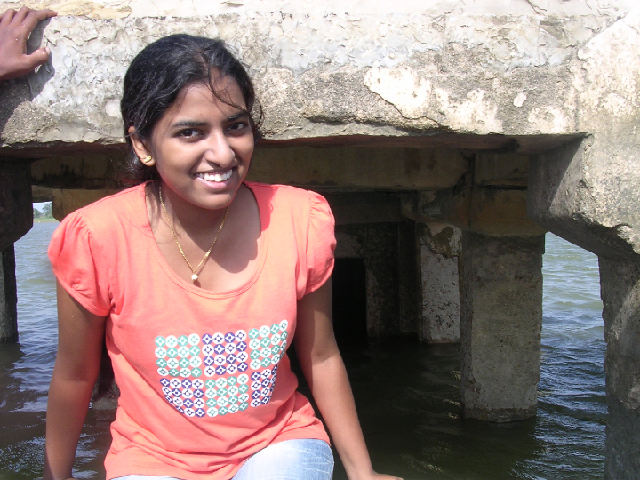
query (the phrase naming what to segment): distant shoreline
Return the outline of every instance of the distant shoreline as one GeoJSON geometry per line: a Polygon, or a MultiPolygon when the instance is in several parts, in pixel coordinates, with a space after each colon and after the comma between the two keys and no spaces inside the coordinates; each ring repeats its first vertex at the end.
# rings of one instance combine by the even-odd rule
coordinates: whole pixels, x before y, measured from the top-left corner
{"type": "Polygon", "coordinates": [[[34,218],[33,222],[36,223],[46,223],[59,222],[59,221],[53,218],[34,218]]]}

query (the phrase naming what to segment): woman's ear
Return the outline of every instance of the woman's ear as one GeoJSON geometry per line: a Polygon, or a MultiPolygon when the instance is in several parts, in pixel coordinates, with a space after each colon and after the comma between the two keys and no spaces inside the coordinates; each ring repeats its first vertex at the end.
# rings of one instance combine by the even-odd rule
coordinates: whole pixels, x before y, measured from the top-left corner
{"type": "Polygon", "coordinates": [[[144,143],[140,138],[136,132],[134,126],[130,126],[128,130],[129,135],[131,140],[133,149],[135,153],[138,157],[141,163],[147,166],[152,166],[156,164],[155,159],[151,155],[151,153],[144,143]]]}

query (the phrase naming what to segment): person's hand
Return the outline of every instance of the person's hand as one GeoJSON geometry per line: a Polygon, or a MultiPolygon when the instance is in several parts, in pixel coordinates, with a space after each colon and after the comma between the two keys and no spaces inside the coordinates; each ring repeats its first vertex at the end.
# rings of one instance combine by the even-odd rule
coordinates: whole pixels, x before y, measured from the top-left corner
{"type": "Polygon", "coordinates": [[[10,9],[0,15],[0,81],[24,75],[48,61],[51,53],[48,47],[41,48],[28,55],[27,50],[27,40],[39,21],[55,16],[57,13],[51,10],[32,10],[24,6],[17,12],[10,9]]]}
{"type": "Polygon", "coordinates": [[[364,476],[362,476],[358,477],[358,480],[403,480],[401,477],[391,476],[390,475],[380,474],[374,471],[371,471],[371,472],[364,476]]]}

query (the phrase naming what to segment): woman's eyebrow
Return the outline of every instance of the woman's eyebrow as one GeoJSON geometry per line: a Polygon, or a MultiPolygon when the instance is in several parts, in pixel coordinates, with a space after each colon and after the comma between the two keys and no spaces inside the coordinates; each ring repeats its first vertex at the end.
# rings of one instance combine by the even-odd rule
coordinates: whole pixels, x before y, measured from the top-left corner
{"type": "Polygon", "coordinates": [[[199,127],[207,125],[207,122],[197,121],[193,120],[183,120],[172,124],[170,128],[192,127],[199,127]]]}
{"type": "Polygon", "coordinates": [[[250,116],[246,113],[248,112],[240,111],[235,114],[228,117],[227,120],[228,122],[232,122],[241,118],[250,116]]]}

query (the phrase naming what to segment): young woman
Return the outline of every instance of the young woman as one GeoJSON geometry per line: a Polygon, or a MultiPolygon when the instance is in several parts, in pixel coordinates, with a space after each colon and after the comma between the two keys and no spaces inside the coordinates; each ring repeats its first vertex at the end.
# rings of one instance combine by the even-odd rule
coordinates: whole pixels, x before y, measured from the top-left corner
{"type": "Polygon", "coordinates": [[[99,367],[101,344],[104,335],[121,394],[112,431],[113,441],[105,461],[107,478],[145,479],[161,477],[188,480],[330,479],[333,463],[328,437],[307,399],[297,392],[286,349],[293,343],[309,386],[351,480],[396,478],[374,473],[365,445],[346,372],[334,339],[331,321],[331,274],[335,242],[330,207],[319,194],[290,187],[264,185],[245,181],[257,135],[252,84],[244,69],[219,40],[181,35],[166,37],[145,48],[133,61],[126,75],[121,106],[125,133],[140,184],[68,215],[54,235],[48,252],[58,281],[59,347],[49,394],[44,480],[71,478],[76,447],[99,367]]]}

